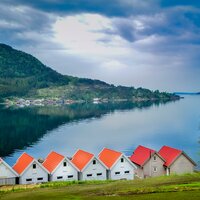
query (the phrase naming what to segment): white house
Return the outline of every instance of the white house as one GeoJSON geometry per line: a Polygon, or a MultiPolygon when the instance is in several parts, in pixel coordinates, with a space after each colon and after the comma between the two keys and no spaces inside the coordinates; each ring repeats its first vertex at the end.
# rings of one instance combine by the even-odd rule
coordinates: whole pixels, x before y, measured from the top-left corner
{"type": "Polygon", "coordinates": [[[108,179],[115,180],[125,179],[128,180],[134,179],[134,177],[135,171],[137,167],[129,160],[130,159],[120,152],[115,151],[110,149],[104,148],[100,153],[98,157],[99,157],[99,160],[103,162],[107,167],[109,170],[107,171],[107,175],[108,179]]]}
{"type": "Polygon", "coordinates": [[[0,185],[12,185],[16,184],[16,179],[18,176],[17,172],[14,171],[4,160],[0,158],[0,185]]]}
{"type": "Polygon", "coordinates": [[[71,161],[80,171],[79,176],[79,180],[106,180],[107,178],[107,167],[97,158],[92,154],[88,152],[82,150],[78,150],[73,156],[71,161]]]}
{"type": "Polygon", "coordinates": [[[25,184],[38,183],[47,182],[48,180],[48,174],[49,172],[35,159],[26,153],[23,153],[18,159],[13,168],[19,175],[19,184],[25,184]]]}
{"type": "Polygon", "coordinates": [[[43,163],[43,166],[50,172],[49,181],[65,181],[78,180],[78,175],[79,169],[67,158],[53,151],[47,156],[47,157],[43,163]]]}

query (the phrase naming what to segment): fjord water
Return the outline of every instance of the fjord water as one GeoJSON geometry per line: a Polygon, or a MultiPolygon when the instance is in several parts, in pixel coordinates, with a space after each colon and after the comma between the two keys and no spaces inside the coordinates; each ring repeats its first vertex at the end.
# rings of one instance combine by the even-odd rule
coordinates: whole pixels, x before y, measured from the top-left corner
{"type": "Polygon", "coordinates": [[[123,152],[129,156],[138,145],[144,145],[158,150],[163,145],[169,145],[183,150],[197,162],[200,160],[199,151],[200,153],[200,145],[198,142],[200,138],[200,96],[185,96],[185,98],[178,101],[165,103],[149,103],[151,102],[133,104],[131,103],[107,104],[96,104],[88,105],[86,104],[72,105],[64,107],[45,107],[14,109],[0,108],[0,156],[4,158],[8,163],[12,165],[20,155],[24,151],[37,158],[45,158],[49,152],[53,150],[70,157],[74,154],[77,149],[83,149],[97,155],[103,147],[112,148],[123,152]]]}

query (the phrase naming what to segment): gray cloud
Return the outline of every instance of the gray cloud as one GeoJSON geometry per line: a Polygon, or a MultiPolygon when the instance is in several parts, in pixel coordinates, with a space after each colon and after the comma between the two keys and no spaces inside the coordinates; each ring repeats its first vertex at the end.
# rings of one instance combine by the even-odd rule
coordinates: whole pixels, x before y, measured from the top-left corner
{"type": "Polygon", "coordinates": [[[16,45],[33,44],[36,42],[41,42],[44,40],[43,35],[47,34],[45,35],[51,36],[52,32],[51,28],[52,24],[55,20],[53,16],[38,10],[34,9],[33,8],[21,5],[17,6],[2,4],[0,7],[0,38],[2,42],[7,41],[5,42],[12,45],[16,45]]]}
{"type": "Polygon", "coordinates": [[[3,0],[1,1],[5,3],[8,5],[26,5],[43,11],[62,14],[69,14],[86,13],[84,12],[93,13],[97,13],[102,14],[108,16],[128,16],[134,13],[154,12],[153,11],[158,8],[157,7],[159,1],[157,0],[150,0],[146,1],[136,0],[94,0],[56,0],[37,0],[33,1],[21,0],[15,0],[13,3],[13,0],[3,0]]]}
{"type": "Polygon", "coordinates": [[[196,21],[188,16],[193,16],[193,18],[198,19],[200,18],[200,10],[189,8],[178,7],[176,8],[167,9],[163,10],[160,10],[152,15],[135,15],[128,18],[119,18],[115,20],[113,24],[115,28],[117,34],[118,34],[126,40],[132,42],[134,42],[138,40],[143,39],[152,35],[156,35],[164,37],[168,37],[172,39],[173,37],[176,38],[177,42],[195,43],[195,44],[199,43],[200,39],[199,33],[200,31],[200,24],[196,24],[196,21]]]}
{"type": "Polygon", "coordinates": [[[19,0],[14,1],[10,0],[2,0],[0,3],[0,42],[6,43],[37,56],[40,59],[46,64],[63,73],[77,76],[101,79],[110,83],[130,85],[148,87],[154,89],[170,90],[174,85],[177,91],[185,89],[200,88],[200,82],[197,74],[200,74],[200,64],[200,9],[194,4],[178,3],[164,4],[158,5],[163,1],[119,0],[114,0],[110,1],[104,0],[70,0],[66,1],[62,0],[37,0],[33,1],[19,0]],[[117,37],[121,38],[122,46],[130,51],[129,55],[114,55],[111,57],[101,58],[97,53],[95,62],[90,56],[86,57],[80,57],[80,55],[71,55],[65,47],[53,40],[54,34],[53,25],[59,17],[74,16],[83,13],[97,13],[103,16],[110,20],[111,27],[104,27],[99,32],[103,33],[104,37],[97,39],[96,42],[107,47],[112,46],[113,38],[117,37]],[[115,63],[126,67],[113,70],[102,67],[104,63],[115,63]],[[187,85],[186,81],[191,83],[187,85]],[[169,81],[173,76],[173,80],[169,81]],[[154,77],[157,76],[157,81],[154,77]]]}

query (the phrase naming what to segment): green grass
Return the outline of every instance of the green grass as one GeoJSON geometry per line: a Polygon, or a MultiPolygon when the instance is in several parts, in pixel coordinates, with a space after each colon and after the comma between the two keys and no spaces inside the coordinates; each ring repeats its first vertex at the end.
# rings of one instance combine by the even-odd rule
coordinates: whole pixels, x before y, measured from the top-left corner
{"type": "Polygon", "coordinates": [[[175,176],[165,177],[151,178],[143,180],[123,181],[94,181],[80,182],[76,181],[72,182],[59,182],[42,184],[40,185],[24,186],[6,187],[0,188],[0,199],[4,200],[11,199],[19,200],[20,199],[39,199],[43,200],[60,199],[72,199],[77,200],[79,199],[84,200],[88,199],[93,200],[107,200],[114,199],[112,200],[139,199],[173,199],[177,200],[190,199],[194,200],[196,199],[200,199],[200,173],[195,173],[190,175],[188,174],[180,176],[174,175],[175,176]]]}

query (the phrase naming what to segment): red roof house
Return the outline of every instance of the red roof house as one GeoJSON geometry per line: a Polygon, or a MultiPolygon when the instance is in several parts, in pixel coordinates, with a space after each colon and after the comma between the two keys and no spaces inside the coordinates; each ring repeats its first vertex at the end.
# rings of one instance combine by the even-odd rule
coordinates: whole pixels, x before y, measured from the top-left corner
{"type": "Polygon", "coordinates": [[[196,164],[184,151],[167,146],[163,146],[159,151],[159,154],[164,158],[166,162],[165,161],[164,165],[167,169],[167,173],[168,175],[171,173],[181,174],[184,173],[190,173],[194,171],[194,166],[195,168],[196,164]]]}
{"type": "Polygon", "coordinates": [[[92,154],[90,153],[79,149],[73,156],[71,162],[80,170],[79,177],[80,180],[106,180],[107,177],[106,174],[107,167],[97,158],[92,154]]]}
{"type": "Polygon", "coordinates": [[[152,149],[139,145],[135,150],[133,154],[131,155],[130,160],[134,163],[140,166],[143,166],[152,156],[156,151],[152,149]]]}
{"type": "Polygon", "coordinates": [[[56,152],[52,151],[46,158],[44,162],[43,161],[43,165],[50,173],[50,180],[53,181],[74,180],[78,180],[78,171],[79,171],[73,163],[67,158],[60,154],[56,152]]]}
{"type": "Polygon", "coordinates": [[[26,153],[23,153],[18,159],[13,168],[20,176],[19,179],[19,183],[22,184],[39,183],[48,181],[48,174],[49,172],[35,159],[31,156],[26,153]]]}
{"type": "Polygon", "coordinates": [[[155,150],[139,145],[135,150],[132,155],[131,154],[130,160],[138,166],[137,170],[136,171],[136,175],[140,178],[150,177],[155,176],[160,176],[164,174],[165,174],[165,170],[163,166],[163,165],[165,161],[155,150]]]}
{"type": "Polygon", "coordinates": [[[134,179],[134,172],[136,168],[136,167],[125,155],[120,152],[106,148],[104,148],[100,153],[98,157],[107,167],[109,169],[108,174],[108,178],[111,179],[115,180],[120,179],[134,179]]]}

